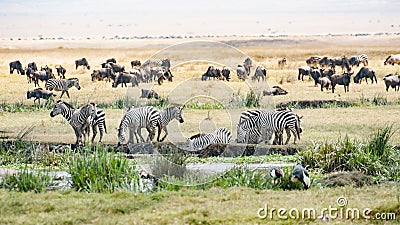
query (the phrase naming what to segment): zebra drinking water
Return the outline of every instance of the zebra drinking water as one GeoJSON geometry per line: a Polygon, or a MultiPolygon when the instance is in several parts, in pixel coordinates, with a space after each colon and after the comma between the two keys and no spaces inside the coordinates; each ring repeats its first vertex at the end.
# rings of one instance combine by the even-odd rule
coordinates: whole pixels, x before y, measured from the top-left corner
{"type": "Polygon", "coordinates": [[[65,92],[67,95],[69,99],[70,97],[68,91],[72,86],[75,86],[79,91],[81,88],[79,84],[79,80],[76,78],[70,78],[68,79],[60,79],[62,80],[56,79],[49,79],[45,85],[46,89],[51,91],[53,90],[58,91],[62,91],[62,93],[60,97],[61,98],[65,92]]]}
{"type": "Polygon", "coordinates": [[[164,129],[165,135],[158,141],[162,142],[167,136],[168,135],[167,126],[171,120],[172,121],[174,119],[178,120],[181,123],[185,122],[182,116],[182,111],[183,107],[180,107],[174,106],[161,110],[160,113],[160,122],[162,129],[163,131],[164,129]]]}
{"type": "Polygon", "coordinates": [[[137,143],[139,143],[138,134],[142,142],[145,142],[141,134],[141,128],[146,128],[149,134],[147,141],[151,141],[154,139],[156,126],[158,129],[158,136],[157,140],[159,140],[160,133],[161,129],[160,122],[160,113],[155,107],[151,106],[144,106],[146,107],[134,108],[130,108],[124,115],[121,120],[118,130],[118,140],[119,138],[118,147],[125,141],[125,133],[127,128],[129,128],[129,138],[128,143],[133,143],[133,135],[135,135],[137,143]]]}
{"type": "Polygon", "coordinates": [[[231,141],[231,137],[232,139],[231,133],[227,128],[221,127],[222,128],[217,128],[213,133],[203,134],[198,134],[191,137],[187,140],[187,146],[186,148],[193,151],[199,151],[205,148],[211,144],[216,144],[220,143],[225,144],[229,144],[231,141]]]}

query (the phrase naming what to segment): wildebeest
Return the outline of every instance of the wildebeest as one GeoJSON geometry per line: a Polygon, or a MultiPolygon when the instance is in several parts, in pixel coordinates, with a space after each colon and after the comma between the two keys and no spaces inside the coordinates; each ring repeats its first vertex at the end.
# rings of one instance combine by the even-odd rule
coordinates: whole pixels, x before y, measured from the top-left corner
{"type": "Polygon", "coordinates": [[[227,81],[231,80],[230,79],[230,72],[229,67],[228,69],[225,65],[221,71],[221,75],[226,78],[224,79],[227,81]]]}
{"type": "Polygon", "coordinates": [[[47,80],[55,78],[55,76],[48,70],[44,71],[35,71],[32,76],[32,78],[34,81],[35,87],[38,86],[39,86],[39,80],[42,81],[48,82],[47,81],[47,80]]]}
{"type": "Polygon", "coordinates": [[[46,99],[47,100],[52,97],[57,95],[51,93],[53,92],[46,90],[41,89],[43,88],[38,88],[31,91],[27,91],[27,99],[34,98],[34,103],[35,103],[37,99],[40,105],[40,98],[46,99]]]}
{"type": "Polygon", "coordinates": [[[114,83],[112,85],[113,88],[116,88],[119,84],[123,84],[121,85],[123,88],[124,84],[126,88],[127,87],[127,83],[131,83],[132,85],[132,87],[137,86],[138,86],[138,81],[136,77],[137,76],[132,76],[132,75],[128,73],[122,72],[123,73],[119,73],[119,74],[116,78],[114,83]]]}
{"type": "Polygon", "coordinates": [[[333,69],[328,69],[328,70],[321,68],[320,71],[321,77],[328,77],[330,78],[334,73],[335,75],[335,70],[333,69]]]}
{"type": "Polygon", "coordinates": [[[309,66],[314,65],[312,66],[317,66],[321,57],[317,56],[311,56],[310,58],[306,60],[306,64],[309,66]]]}
{"type": "Polygon", "coordinates": [[[396,64],[400,65],[400,54],[392,54],[394,55],[390,55],[384,62],[384,65],[388,65],[387,64],[394,66],[396,64]]]}
{"type": "Polygon", "coordinates": [[[37,69],[38,71],[37,66],[35,62],[31,62],[30,64],[29,62],[27,67],[33,69],[31,70],[37,71],[37,69]]]}
{"type": "Polygon", "coordinates": [[[321,71],[322,70],[311,67],[310,74],[310,75],[313,79],[315,83],[315,87],[316,86],[318,85],[318,81],[321,76],[322,78],[321,71]]]}
{"type": "Polygon", "coordinates": [[[111,63],[116,63],[116,59],[115,58],[109,58],[111,59],[107,59],[106,62],[107,63],[113,62],[111,63]]]}
{"type": "Polygon", "coordinates": [[[60,65],[57,67],[57,66],[55,67],[58,75],[59,76],[63,79],[65,79],[65,77],[66,69],[60,65]]]}
{"type": "Polygon", "coordinates": [[[357,67],[361,64],[359,63],[363,63],[364,66],[368,66],[368,56],[366,54],[362,54],[358,56],[351,56],[349,59],[349,64],[352,66],[357,66],[357,67]]]}
{"type": "Polygon", "coordinates": [[[341,57],[335,57],[330,59],[331,61],[331,66],[333,70],[335,67],[336,66],[340,66],[342,68],[342,72],[343,72],[345,67],[348,73],[349,71],[350,73],[351,69],[350,64],[348,60],[345,56],[341,57]]]}
{"type": "Polygon", "coordinates": [[[206,72],[206,73],[203,74],[201,80],[203,80],[203,81],[211,78],[215,79],[216,78],[221,79],[221,73],[220,69],[216,68],[213,66],[209,66],[206,72]]]}
{"type": "Polygon", "coordinates": [[[367,79],[370,78],[372,83],[374,83],[374,79],[377,84],[377,79],[375,75],[375,72],[371,69],[367,67],[362,67],[359,72],[358,72],[354,78],[354,82],[357,83],[361,83],[363,77],[364,78],[365,78],[367,85],[368,83],[367,79]]]}
{"type": "Polygon", "coordinates": [[[139,98],[145,98],[150,99],[152,98],[159,99],[159,97],[158,93],[153,90],[141,89],[141,97],[139,98]]]}
{"type": "Polygon", "coordinates": [[[245,80],[246,80],[249,74],[248,73],[243,64],[239,64],[237,68],[237,75],[239,79],[244,81],[245,80]]]}
{"type": "Polygon", "coordinates": [[[164,80],[169,80],[167,81],[172,82],[173,78],[173,76],[169,68],[164,68],[164,70],[162,76],[159,77],[157,81],[159,85],[163,85],[162,84],[164,80]]]}
{"type": "MultiPolygon", "coordinates": [[[[120,72],[124,72],[125,71],[125,67],[121,65],[111,62],[107,64],[112,68],[112,69],[114,73],[120,72]]],[[[106,66],[107,67],[102,67],[104,68],[108,67],[106,66]]]]}
{"type": "Polygon", "coordinates": [[[287,58],[285,57],[280,60],[278,60],[278,67],[282,69],[286,64],[287,66],[287,58]]]}
{"type": "Polygon", "coordinates": [[[257,67],[253,76],[252,79],[254,82],[257,78],[257,82],[258,80],[259,82],[261,77],[262,81],[265,81],[266,79],[266,70],[264,66],[261,65],[257,66],[257,67]]]}
{"type": "Polygon", "coordinates": [[[338,85],[343,85],[344,87],[345,92],[349,92],[349,85],[351,78],[351,74],[352,76],[353,72],[346,72],[342,74],[335,74],[331,76],[331,79],[332,93],[334,93],[335,86],[338,85]]]}
{"type": "Polygon", "coordinates": [[[303,81],[305,79],[303,79],[305,75],[310,75],[310,70],[311,72],[312,67],[308,66],[302,66],[298,68],[298,80],[302,79],[301,80],[303,81]]]}
{"type": "Polygon", "coordinates": [[[10,70],[10,74],[13,74],[13,71],[16,70],[17,70],[17,72],[18,74],[25,75],[25,72],[20,61],[18,60],[16,61],[10,62],[9,64],[10,70]]]}
{"type": "Polygon", "coordinates": [[[248,57],[244,60],[243,64],[246,70],[247,74],[249,74],[252,72],[250,71],[252,66],[252,61],[250,57],[248,57]]]}
{"type": "Polygon", "coordinates": [[[270,95],[286,95],[288,92],[280,87],[278,86],[274,86],[271,88],[267,89],[263,91],[263,96],[270,95]]]}
{"type": "Polygon", "coordinates": [[[78,67],[79,66],[83,66],[84,68],[86,67],[89,71],[90,67],[89,64],[86,58],[82,58],[82,59],[75,60],[76,70],[78,67]]]}
{"type": "Polygon", "coordinates": [[[331,60],[327,57],[325,56],[318,60],[318,64],[319,63],[321,67],[331,67],[332,65],[331,60]]]}
{"type": "Polygon", "coordinates": [[[114,81],[116,77],[115,73],[113,72],[111,68],[100,68],[102,69],[94,70],[93,71],[92,75],[91,73],[92,81],[97,80],[99,80],[100,81],[105,79],[107,83],[108,80],[108,82],[112,80],[114,81]]]}
{"type": "Polygon", "coordinates": [[[331,82],[330,77],[320,77],[318,81],[321,86],[321,91],[323,91],[323,88],[326,88],[327,91],[331,85],[331,82]]]}
{"type": "Polygon", "coordinates": [[[395,89],[395,91],[399,91],[400,87],[400,75],[396,75],[388,74],[383,79],[385,83],[386,87],[386,91],[388,91],[389,87],[391,87],[395,89]]]}
{"type": "Polygon", "coordinates": [[[131,64],[132,68],[137,66],[141,66],[141,62],[138,60],[135,60],[131,61],[131,64]]]}

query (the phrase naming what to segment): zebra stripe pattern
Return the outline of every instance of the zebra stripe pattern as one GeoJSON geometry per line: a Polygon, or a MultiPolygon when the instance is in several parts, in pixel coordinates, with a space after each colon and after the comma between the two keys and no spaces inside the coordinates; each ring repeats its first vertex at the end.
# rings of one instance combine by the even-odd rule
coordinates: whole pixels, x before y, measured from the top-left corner
{"type": "Polygon", "coordinates": [[[352,66],[357,65],[355,66],[359,66],[360,63],[363,63],[364,66],[368,66],[368,56],[366,54],[362,54],[358,56],[352,56],[349,61],[352,66]]]}
{"type": "Polygon", "coordinates": [[[223,128],[218,128],[212,133],[195,135],[188,139],[187,146],[189,150],[199,151],[205,148],[211,144],[216,144],[220,143],[225,144],[229,144],[231,141],[232,135],[231,137],[231,133],[228,129],[221,127],[223,128]]]}
{"type": "Polygon", "coordinates": [[[45,85],[46,89],[51,91],[53,90],[58,91],[62,91],[62,93],[60,97],[61,98],[65,92],[67,95],[69,99],[70,97],[68,92],[69,88],[75,86],[79,91],[81,88],[79,84],[79,80],[76,78],[70,78],[68,79],[60,79],[62,80],[56,79],[49,79],[45,85]]]}
{"type": "Polygon", "coordinates": [[[99,142],[101,142],[104,133],[107,133],[105,121],[105,112],[100,108],[96,107],[95,109],[95,113],[91,116],[90,121],[90,125],[93,131],[93,135],[91,141],[93,143],[95,138],[97,134],[97,127],[99,128],[100,136],[99,142]]]}
{"type": "Polygon", "coordinates": [[[136,138],[138,144],[139,142],[139,136],[142,142],[145,142],[141,134],[141,128],[145,128],[148,130],[149,134],[147,141],[151,141],[154,139],[156,126],[158,129],[158,141],[159,139],[161,126],[160,125],[160,113],[155,107],[151,106],[144,106],[146,107],[134,108],[130,108],[125,114],[122,119],[118,129],[118,138],[119,140],[118,145],[121,145],[125,140],[125,133],[127,128],[129,128],[129,138],[128,143],[133,143],[133,134],[136,138]]]}
{"type": "Polygon", "coordinates": [[[176,107],[171,107],[164,109],[160,111],[160,123],[163,130],[164,130],[165,134],[159,141],[161,141],[162,142],[167,136],[168,135],[167,126],[171,120],[172,121],[174,119],[178,120],[181,123],[185,122],[182,116],[182,108],[178,107],[174,106],[176,107]]]}
{"type": "Polygon", "coordinates": [[[144,62],[141,67],[143,68],[146,67],[164,67],[169,69],[170,67],[170,59],[168,58],[157,59],[151,58],[144,62]]]}

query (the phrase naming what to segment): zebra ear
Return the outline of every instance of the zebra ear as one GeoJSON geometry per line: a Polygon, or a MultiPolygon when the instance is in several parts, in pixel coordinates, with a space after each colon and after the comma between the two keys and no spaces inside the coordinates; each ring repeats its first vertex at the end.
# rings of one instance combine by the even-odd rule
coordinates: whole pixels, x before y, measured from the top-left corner
{"type": "Polygon", "coordinates": [[[302,119],[303,117],[304,116],[299,116],[299,119],[302,119]]]}

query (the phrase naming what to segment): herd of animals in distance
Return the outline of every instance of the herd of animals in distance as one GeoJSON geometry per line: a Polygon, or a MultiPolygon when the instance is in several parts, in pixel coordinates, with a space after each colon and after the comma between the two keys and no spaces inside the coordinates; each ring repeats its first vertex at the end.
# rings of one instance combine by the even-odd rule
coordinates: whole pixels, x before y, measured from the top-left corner
{"type": "MultiPolygon", "coordinates": [[[[301,125],[301,117],[288,108],[271,111],[260,109],[249,110],[242,112],[237,128],[237,143],[257,144],[261,143],[274,144],[288,144],[292,135],[294,145],[302,132],[301,125]],[[283,143],[283,135],[286,131],[286,139],[283,143]]],[[[308,76],[314,80],[315,86],[320,85],[321,91],[331,89],[333,94],[337,85],[343,85],[345,92],[349,91],[349,86],[354,66],[364,65],[353,78],[354,83],[360,83],[364,77],[367,83],[369,78],[372,83],[377,82],[375,71],[368,67],[368,56],[363,54],[358,56],[329,58],[313,56],[306,60],[307,65],[298,68],[298,80],[303,80],[304,76],[308,76]],[[341,68],[342,72],[337,74],[336,67],[341,68]]],[[[158,131],[157,141],[162,142],[168,135],[167,125],[174,119],[183,124],[182,107],[174,106],[159,110],[153,106],[135,107],[128,108],[122,118],[118,128],[118,147],[127,140],[125,134],[129,129],[128,144],[145,142],[153,142],[156,132],[158,131]],[[140,133],[144,127],[149,133],[146,141],[140,133]],[[164,136],[160,138],[161,131],[165,132],[164,136]]],[[[132,60],[130,69],[126,71],[124,66],[117,64],[116,59],[112,58],[101,64],[101,68],[93,70],[91,74],[91,80],[111,82],[113,88],[130,84],[134,87],[142,83],[155,82],[160,85],[165,81],[173,82],[173,76],[170,69],[171,65],[170,59],[149,59],[142,64],[139,60],[132,60]]],[[[61,64],[55,67],[59,80],[53,73],[52,68],[45,66],[39,70],[35,62],[31,62],[24,68],[19,60],[9,63],[11,75],[16,70],[18,74],[26,75],[28,83],[34,83],[35,87],[39,86],[39,82],[45,82],[45,89],[39,87],[27,93],[27,99],[34,98],[34,102],[55,96],[52,91],[61,91],[61,99],[65,93],[69,99],[68,89],[74,87],[81,89],[78,78],[65,78],[66,70],[61,64]]],[[[76,139],[75,146],[82,145],[92,129],[93,133],[91,141],[94,142],[98,128],[100,133],[99,143],[106,131],[105,112],[94,103],[87,104],[78,109],[74,108],[66,102],[58,99],[49,115],[53,117],[61,114],[69,123],[75,132],[76,139]]],[[[194,135],[187,139],[186,149],[199,152],[212,144],[228,144],[232,142],[231,132],[227,128],[221,127],[211,133],[194,135]]],[[[265,81],[267,76],[267,69],[261,65],[256,67],[254,75],[250,75],[253,62],[250,58],[246,58],[243,63],[239,64],[236,71],[238,79],[244,81],[249,78],[253,81],[265,81]]],[[[210,65],[207,70],[201,77],[202,82],[210,79],[231,80],[231,71],[226,67],[220,69],[210,65]]],[[[310,186],[310,182],[307,170],[298,164],[293,171],[293,182],[297,179],[301,181],[306,189],[310,186]]],[[[400,75],[388,74],[383,78],[387,92],[390,87],[398,91],[400,87],[400,75]]],[[[288,93],[277,85],[269,89],[263,91],[263,95],[283,95],[288,93]]],[[[400,65],[400,54],[391,55],[384,61],[384,65],[400,65]]],[[[159,98],[159,94],[152,90],[141,89],[141,98],[159,98]]],[[[75,69],[81,66],[90,70],[90,66],[86,58],[75,60],[75,69]]],[[[273,168],[270,175],[276,178],[285,176],[280,168],[273,168]]],[[[287,65],[288,60],[284,58],[278,61],[278,65],[281,69],[287,65]]]]}

